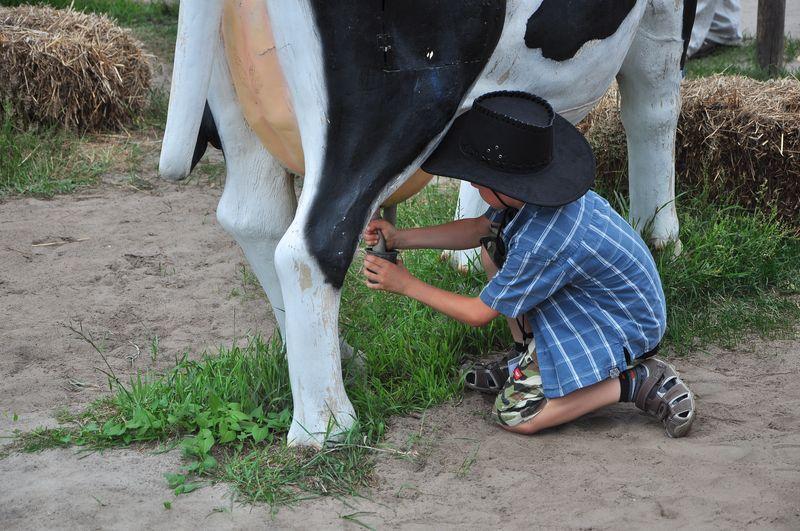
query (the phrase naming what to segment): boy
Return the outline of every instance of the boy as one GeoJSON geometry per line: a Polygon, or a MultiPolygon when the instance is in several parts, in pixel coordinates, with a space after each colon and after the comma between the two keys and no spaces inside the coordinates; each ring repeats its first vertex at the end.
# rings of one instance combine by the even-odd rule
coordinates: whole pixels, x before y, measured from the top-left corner
{"type": "Polygon", "coordinates": [[[471,326],[483,326],[501,314],[519,321],[522,332],[532,334],[536,346],[508,369],[510,373],[495,402],[495,418],[506,430],[528,434],[561,424],[616,402],[629,402],[662,420],[670,438],[687,434],[695,417],[694,396],[671,365],[653,357],[666,327],[664,294],[653,259],[639,235],[600,196],[589,190],[594,178],[594,157],[585,138],[542,99],[524,92],[497,92],[477,98],[472,109],[458,119],[423,168],[430,173],[471,181],[491,208],[484,217],[460,220],[440,226],[399,231],[383,220],[371,221],[364,236],[368,245],[376,243],[380,229],[390,248],[468,249],[484,243],[482,254],[490,281],[476,299],[435,288],[412,276],[403,266],[372,256],[366,256],[364,270],[368,286],[408,296],[471,326]],[[493,238],[492,222],[502,225],[493,238]]]}

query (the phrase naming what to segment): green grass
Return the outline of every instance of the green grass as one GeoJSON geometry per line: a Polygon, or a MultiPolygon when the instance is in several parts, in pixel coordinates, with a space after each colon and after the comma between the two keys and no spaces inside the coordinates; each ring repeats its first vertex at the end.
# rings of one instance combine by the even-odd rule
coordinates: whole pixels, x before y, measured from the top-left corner
{"type": "Polygon", "coordinates": [[[15,123],[9,112],[3,112],[0,118],[0,197],[17,194],[50,197],[56,194],[72,192],[81,187],[95,183],[101,174],[110,166],[110,150],[96,149],[87,138],[71,133],[60,131],[54,128],[27,129],[15,123]]]}
{"type": "MultiPolygon", "coordinates": [[[[353,495],[371,483],[372,459],[379,453],[413,460],[414,438],[399,449],[382,445],[391,416],[409,414],[461,396],[462,388],[458,373],[460,361],[509,344],[510,338],[501,319],[482,329],[472,329],[440,315],[411,300],[370,290],[363,285],[356,261],[348,276],[343,293],[341,328],[349,343],[364,353],[364,366],[344,365],[348,393],[358,413],[359,423],[342,441],[318,452],[289,449],[283,443],[290,420],[291,398],[286,361],[278,338],[268,342],[253,337],[245,347],[224,348],[195,362],[184,355],[166,375],[141,375],[124,384],[107,368],[112,394],[76,416],[60,414],[61,427],[17,434],[16,450],[31,451],[75,445],[91,449],[146,443],[182,447],[187,459],[185,467],[166,476],[175,493],[189,492],[211,481],[226,481],[235,486],[242,500],[280,506],[318,495],[353,495]]],[[[800,241],[785,231],[771,214],[749,214],[739,209],[713,206],[700,196],[681,199],[683,253],[676,257],[668,250],[656,255],[668,300],[669,328],[664,344],[666,354],[679,355],[712,342],[734,344],[754,335],[792,335],[800,315],[797,294],[800,290],[800,241]]],[[[440,261],[437,251],[404,252],[404,262],[417,276],[451,291],[476,294],[483,284],[482,274],[462,275],[440,261]]],[[[399,209],[404,226],[430,225],[450,219],[456,190],[430,187],[399,209]]],[[[73,330],[95,347],[104,361],[102,346],[88,332],[73,330]]],[[[473,463],[468,456],[457,473],[466,474],[473,463]]]]}
{"type": "Polygon", "coordinates": [[[665,344],[678,354],[702,348],[711,342],[731,348],[753,333],[768,337],[792,334],[800,317],[798,298],[788,296],[800,293],[800,241],[778,222],[773,214],[761,212],[751,214],[737,207],[722,207],[710,204],[700,198],[680,203],[682,225],[681,236],[684,252],[675,259],[669,251],[656,254],[668,303],[668,328],[665,344]]]}
{"type": "MultiPolygon", "coordinates": [[[[706,77],[717,74],[734,75],[739,75],[761,80],[769,79],[769,73],[758,66],[756,58],[756,45],[754,39],[746,39],[741,47],[723,47],[718,52],[706,57],[687,61],[686,68],[686,74],[688,78],[706,77]]],[[[785,57],[787,64],[800,56],[800,40],[787,38],[785,57]]],[[[791,72],[784,69],[781,73],[781,77],[797,76],[797,71],[791,72]]]]}
{"type": "MultiPolygon", "coordinates": [[[[673,246],[654,254],[660,273],[667,302],[668,327],[663,344],[669,352],[680,355],[701,349],[712,343],[731,348],[754,334],[765,338],[794,336],[800,316],[800,281],[800,240],[769,211],[748,212],[740,207],[715,204],[701,194],[692,197],[685,196],[678,198],[678,210],[681,226],[682,252],[676,257],[673,246]]],[[[624,211],[617,200],[617,209],[624,211]]]]}

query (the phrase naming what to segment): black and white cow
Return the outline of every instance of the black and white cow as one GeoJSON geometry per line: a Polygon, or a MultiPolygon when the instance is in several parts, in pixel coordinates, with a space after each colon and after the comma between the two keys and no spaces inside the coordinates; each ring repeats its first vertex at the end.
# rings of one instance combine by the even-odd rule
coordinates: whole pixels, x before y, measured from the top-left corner
{"type": "MultiPolygon", "coordinates": [[[[694,11],[694,0],[311,0],[182,1],[168,121],[160,166],[163,177],[175,180],[186,177],[208,140],[223,146],[228,176],[218,210],[219,222],[238,240],[267,293],[286,342],[295,413],[288,438],[292,444],[318,445],[332,425],[337,432],[352,427],[355,413],[342,384],[338,320],[341,288],[364,227],[374,210],[417,171],[452,123],[479,95],[496,90],[523,90],[541,95],[572,123],[583,119],[617,78],[622,100],[622,115],[628,138],[632,220],[651,220],[656,244],[678,238],[678,225],[674,204],[674,141],[680,102],[681,65],[694,11]],[[305,173],[303,191],[297,204],[286,168],[305,173]],[[274,57],[270,80],[254,80],[259,58],[274,57]],[[236,41],[241,23],[272,32],[265,42],[258,31],[236,41]],[[266,22],[255,11],[239,14],[240,26],[228,20],[225,10],[260,9],[266,22]],[[285,116],[268,107],[287,107],[298,129],[293,133],[285,116]],[[303,149],[299,161],[288,155],[299,143],[303,149]],[[255,47],[247,62],[240,57],[248,46],[255,47]],[[259,99],[275,81],[271,98],[259,99]]],[[[468,186],[459,203],[463,215],[477,215],[482,208],[468,186]]]]}

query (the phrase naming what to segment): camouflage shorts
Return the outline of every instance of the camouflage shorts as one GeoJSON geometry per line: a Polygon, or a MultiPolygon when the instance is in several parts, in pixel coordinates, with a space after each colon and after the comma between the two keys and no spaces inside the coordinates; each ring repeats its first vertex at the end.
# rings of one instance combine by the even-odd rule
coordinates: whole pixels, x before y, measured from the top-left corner
{"type": "Polygon", "coordinates": [[[538,414],[546,402],[543,392],[541,376],[535,369],[535,350],[532,349],[520,359],[519,364],[510,374],[502,390],[497,396],[493,410],[493,417],[499,424],[507,426],[514,426],[530,420],[538,414]]]}

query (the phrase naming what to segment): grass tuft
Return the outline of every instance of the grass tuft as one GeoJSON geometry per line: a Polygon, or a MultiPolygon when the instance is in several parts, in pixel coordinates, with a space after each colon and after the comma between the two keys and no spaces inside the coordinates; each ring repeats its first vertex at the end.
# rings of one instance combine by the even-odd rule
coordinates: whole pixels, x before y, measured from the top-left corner
{"type": "MultiPolygon", "coordinates": [[[[690,59],[686,64],[686,77],[691,78],[707,77],[718,74],[744,76],[759,80],[766,80],[770,78],[769,72],[759,67],[756,58],[756,41],[752,38],[746,38],[741,46],[722,47],[712,55],[697,59],[690,59]]],[[[800,40],[787,37],[785,41],[785,60],[787,64],[795,60],[800,54],[800,40]]],[[[791,71],[784,69],[777,77],[797,77],[797,71],[791,71]]]]}
{"type": "Polygon", "coordinates": [[[0,118],[0,196],[19,194],[49,197],[58,194],[71,192],[81,187],[95,183],[99,177],[109,166],[109,150],[91,149],[87,138],[52,128],[28,129],[16,123],[6,107],[0,118]]]}

